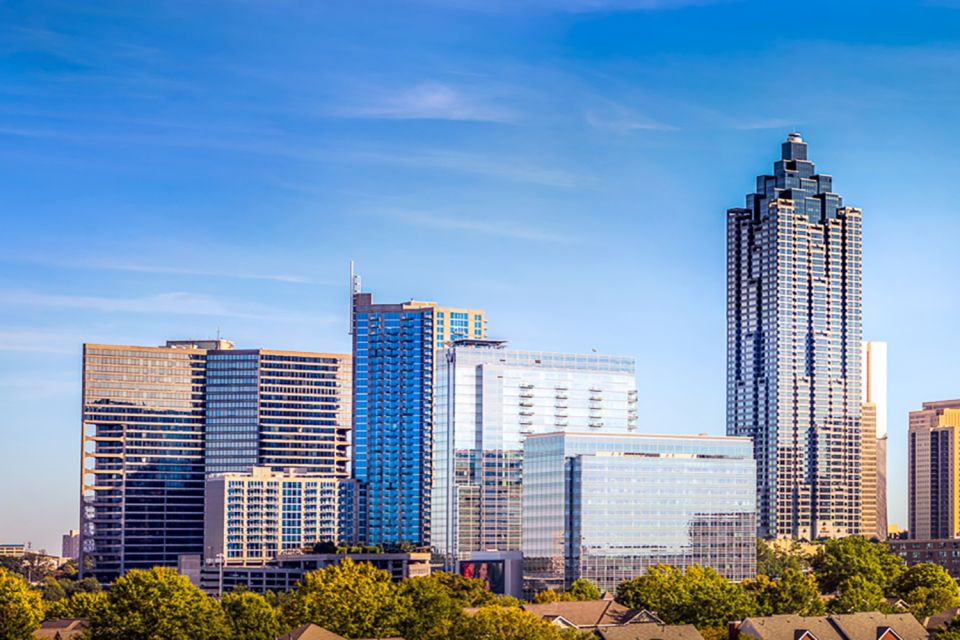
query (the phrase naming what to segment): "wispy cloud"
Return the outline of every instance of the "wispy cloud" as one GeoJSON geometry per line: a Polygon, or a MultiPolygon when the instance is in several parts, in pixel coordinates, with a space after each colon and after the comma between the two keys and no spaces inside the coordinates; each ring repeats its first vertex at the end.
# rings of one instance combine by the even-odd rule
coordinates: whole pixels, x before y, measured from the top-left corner
{"type": "Polygon", "coordinates": [[[420,119],[491,122],[505,123],[515,119],[515,115],[503,108],[490,104],[489,100],[468,91],[441,82],[424,82],[410,87],[387,93],[382,92],[350,104],[345,104],[331,110],[330,115],[342,117],[384,119],[420,119]]]}
{"type": "Polygon", "coordinates": [[[619,132],[623,133],[637,130],[674,131],[679,129],[672,125],[657,121],[618,103],[608,101],[604,104],[592,107],[585,112],[584,117],[587,124],[594,128],[619,132]]]}
{"type": "Polygon", "coordinates": [[[344,159],[365,162],[374,162],[399,166],[424,167],[439,169],[554,187],[573,188],[588,187],[596,183],[593,178],[560,169],[539,166],[531,164],[523,159],[487,156],[444,150],[434,150],[401,154],[385,152],[357,152],[339,155],[338,160],[344,159]]]}
{"type": "Polygon", "coordinates": [[[318,322],[335,321],[335,317],[309,315],[297,312],[280,311],[272,307],[253,303],[229,304],[208,295],[183,292],[173,292],[134,297],[112,297],[41,293],[17,291],[0,291],[0,305],[9,305],[14,308],[50,309],[85,311],[93,311],[101,313],[166,314],[230,317],[270,321],[293,322],[318,322]]]}
{"type": "Polygon", "coordinates": [[[674,10],[695,6],[702,6],[719,3],[726,0],[527,0],[521,3],[514,0],[426,0],[430,4],[452,8],[486,12],[503,11],[535,10],[580,13],[610,11],[641,11],[674,10]]]}
{"type": "Polygon", "coordinates": [[[732,122],[730,126],[735,129],[744,130],[778,129],[787,128],[796,128],[800,122],[794,120],[778,118],[769,118],[765,119],[745,120],[732,122]]]}
{"type": "Polygon", "coordinates": [[[402,211],[392,210],[377,213],[376,215],[410,225],[438,230],[454,231],[494,236],[505,238],[550,243],[573,243],[575,238],[540,228],[526,225],[511,219],[478,219],[473,216],[453,217],[426,212],[406,210],[402,211]]]}
{"type": "Polygon", "coordinates": [[[77,335],[60,331],[52,331],[33,329],[11,328],[0,328],[0,352],[42,353],[57,354],[77,354],[82,341],[77,335]]]}

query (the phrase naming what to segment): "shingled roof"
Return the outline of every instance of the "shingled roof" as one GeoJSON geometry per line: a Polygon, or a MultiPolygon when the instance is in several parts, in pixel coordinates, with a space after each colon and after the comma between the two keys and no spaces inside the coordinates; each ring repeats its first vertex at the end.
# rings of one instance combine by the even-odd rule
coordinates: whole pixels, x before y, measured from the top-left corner
{"type": "Polygon", "coordinates": [[[651,622],[661,622],[654,615],[647,611],[638,609],[630,609],[612,600],[594,600],[590,601],[564,601],[539,604],[523,604],[523,609],[543,619],[556,623],[560,626],[570,626],[582,629],[588,629],[625,624],[642,621],[651,622]]]}
{"type": "Polygon", "coordinates": [[[601,628],[597,632],[602,640],[703,640],[702,636],[694,626],[689,624],[681,625],[669,625],[651,622],[601,628]]]}
{"type": "Polygon", "coordinates": [[[748,618],[741,622],[737,632],[740,638],[755,638],[759,640],[925,640],[929,637],[926,629],[910,614],[884,614],[877,612],[860,613],[813,617],[790,615],[748,618]]]}

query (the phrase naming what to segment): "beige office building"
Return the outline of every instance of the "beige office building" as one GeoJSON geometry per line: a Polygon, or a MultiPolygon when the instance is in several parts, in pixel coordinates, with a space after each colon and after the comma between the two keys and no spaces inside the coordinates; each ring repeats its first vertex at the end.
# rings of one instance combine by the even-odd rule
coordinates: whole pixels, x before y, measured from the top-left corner
{"type": "Polygon", "coordinates": [[[887,534],[886,465],[887,425],[887,345],[883,342],[862,342],[862,415],[861,419],[862,429],[861,481],[862,535],[871,538],[885,539],[887,534]]]}
{"type": "Polygon", "coordinates": [[[960,537],[960,472],[957,465],[960,460],[960,400],[925,402],[921,410],[910,412],[908,442],[908,510],[910,538],[923,540],[953,538],[960,537]]]}
{"type": "Polygon", "coordinates": [[[264,565],[285,552],[298,552],[319,542],[355,544],[357,540],[358,491],[356,481],[348,478],[321,475],[300,471],[276,472],[267,467],[254,467],[250,472],[217,474],[208,477],[206,481],[204,519],[204,558],[208,563],[222,559],[225,566],[249,566],[264,565]]]}

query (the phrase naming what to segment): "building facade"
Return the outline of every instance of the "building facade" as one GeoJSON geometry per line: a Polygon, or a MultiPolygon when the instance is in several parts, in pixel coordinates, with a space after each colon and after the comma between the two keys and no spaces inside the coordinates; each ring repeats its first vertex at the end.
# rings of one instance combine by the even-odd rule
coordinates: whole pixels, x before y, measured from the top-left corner
{"type": "Polygon", "coordinates": [[[274,468],[300,468],[343,477],[349,476],[350,384],[350,356],[302,352],[236,351],[228,340],[172,341],[161,347],[84,344],[81,475],[81,570],[107,582],[134,568],[177,565],[177,556],[203,553],[204,475],[218,471],[241,471],[262,463],[274,468]]]}
{"type": "Polygon", "coordinates": [[[62,536],[62,540],[61,557],[69,559],[75,559],[79,557],[80,545],[80,537],[79,530],[72,529],[62,536]]]}
{"type": "Polygon", "coordinates": [[[284,553],[301,551],[320,542],[351,545],[356,543],[358,508],[357,482],[353,479],[321,475],[300,471],[276,472],[266,467],[255,467],[248,473],[213,474],[206,479],[204,526],[204,560],[208,563],[221,559],[225,566],[250,566],[263,565],[284,553]]]}
{"type": "Polygon", "coordinates": [[[433,485],[431,503],[432,547],[450,570],[473,552],[521,550],[522,441],[529,434],[567,430],[589,432],[629,432],[635,428],[637,399],[634,358],[616,356],[531,352],[505,349],[503,341],[463,340],[437,353],[433,454],[433,485]]]}
{"type": "Polygon", "coordinates": [[[886,472],[887,418],[887,345],[883,342],[864,342],[862,346],[862,434],[863,442],[861,458],[862,534],[869,538],[876,537],[882,540],[887,537],[886,472]]]}
{"type": "Polygon", "coordinates": [[[712,567],[731,581],[754,577],[756,569],[756,469],[751,442],[746,438],[564,432],[529,435],[524,442],[523,481],[523,545],[525,581],[529,589],[566,588],[577,578],[587,578],[602,590],[613,590],[620,582],[643,574],[647,568],[660,562],[680,567],[696,564],[712,567]]]}
{"type": "Polygon", "coordinates": [[[960,458],[960,400],[923,402],[923,409],[909,413],[908,450],[908,503],[909,535],[911,539],[922,540],[960,538],[960,470],[957,465],[960,458]]]}
{"type": "Polygon", "coordinates": [[[851,535],[861,532],[861,262],[861,210],[844,206],[840,195],[833,192],[831,175],[818,174],[807,156],[807,145],[798,134],[790,134],[772,174],[757,177],[757,192],[747,195],[746,207],[727,210],[727,435],[753,438],[757,465],[759,535],[766,537],[818,538],[851,535]]]}

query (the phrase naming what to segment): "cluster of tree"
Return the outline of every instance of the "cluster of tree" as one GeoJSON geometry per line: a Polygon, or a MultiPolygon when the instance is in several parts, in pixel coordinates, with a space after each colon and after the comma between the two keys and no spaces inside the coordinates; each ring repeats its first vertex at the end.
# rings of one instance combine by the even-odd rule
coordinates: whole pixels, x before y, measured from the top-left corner
{"type": "Polygon", "coordinates": [[[45,603],[41,590],[31,587],[21,575],[0,569],[0,640],[27,640],[44,618],[83,618],[91,621],[88,633],[91,640],[219,640],[226,637],[241,640],[273,640],[280,634],[309,621],[348,638],[401,636],[409,640],[474,639],[580,640],[581,633],[560,631],[557,627],[520,608],[520,600],[494,595],[478,580],[442,572],[393,584],[389,574],[368,563],[355,563],[347,559],[337,565],[307,574],[299,588],[286,594],[265,596],[242,590],[225,594],[219,602],[205,594],[171,568],[130,571],[106,590],[76,590],[70,594],[45,603]]]}
{"type": "Polygon", "coordinates": [[[798,545],[788,549],[775,549],[761,541],[758,546],[758,566],[761,572],[755,579],[736,584],[727,580],[712,569],[696,566],[682,570],[666,565],[652,566],[645,575],[620,584],[616,593],[617,601],[627,606],[653,610],[667,623],[691,623],[702,629],[721,627],[729,621],[746,617],[784,614],[817,615],[866,611],[896,611],[895,605],[887,600],[901,600],[919,620],[960,604],[960,589],[944,568],[931,564],[921,564],[907,569],[900,557],[890,551],[886,545],[872,542],[860,537],[848,537],[818,544],[815,551],[805,550],[798,545]]]}
{"type": "Polygon", "coordinates": [[[549,589],[536,594],[534,602],[539,604],[563,601],[587,601],[600,599],[601,594],[598,588],[592,583],[585,579],[576,579],[567,591],[558,591],[549,589]]]}

